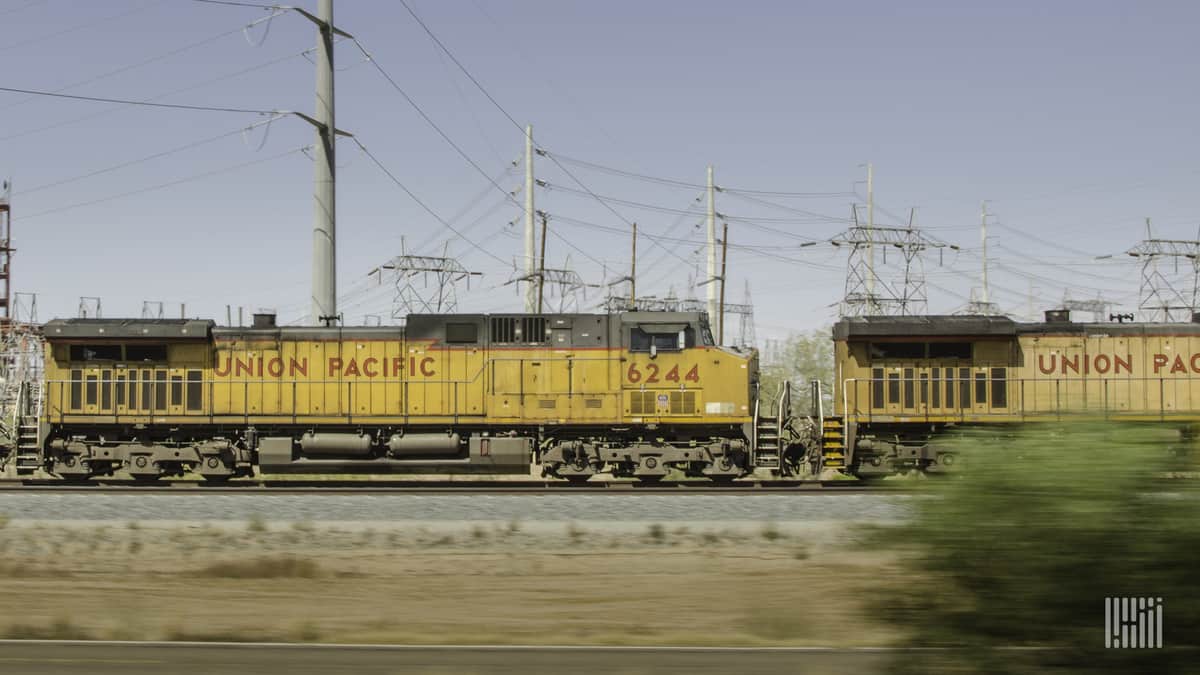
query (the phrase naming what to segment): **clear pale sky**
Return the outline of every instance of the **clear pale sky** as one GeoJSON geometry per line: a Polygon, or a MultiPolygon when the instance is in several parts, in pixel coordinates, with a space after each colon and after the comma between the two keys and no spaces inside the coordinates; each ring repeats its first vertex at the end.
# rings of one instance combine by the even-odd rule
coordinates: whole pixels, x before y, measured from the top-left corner
{"type": "MultiPolygon", "coordinates": [[[[979,200],[990,199],[991,292],[1003,309],[1021,318],[1062,298],[1105,296],[1127,311],[1137,306],[1139,267],[1131,257],[1096,262],[1095,256],[1121,253],[1143,237],[1149,216],[1159,237],[1196,237],[1200,88],[1195,87],[1200,4],[1192,2],[697,2],[409,0],[410,5],[460,61],[519,123],[533,123],[538,145],[568,158],[698,185],[713,164],[718,185],[751,190],[834,194],[803,198],[719,193],[717,208],[730,223],[729,300],[742,302],[744,283],[751,285],[760,340],[831,323],[844,288],[845,250],[826,245],[798,248],[804,239],[826,240],[845,228],[852,204],[865,202],[865,162],[874,163],[877,225],[906,223],[910,206],[929,235],[964,249],[926,254],[930,312],[955,312],[979,284],[979,200]]],[[[190,112],[0,93],[0,175],[13,178],[14,290],[37,293],[40,319],[75,315],[80,296],[101,296],[105,317],[140,316],[144,300],[162,300],[170,314],[224,319],[226,305],[277,309],[283,322],[302,322],[309,308],[313,162],[295,150],[313,142],[311,127],[290,117],[239,135],[263,117],[242,113],[190,112]],[[125,167],[59,183],[126,163],[125,167]]],[[[0,86],[169,103],[312,112],[314,67],[301,53],[315,43],[313,25],[290,11],[243,34],[239,27],[268,15],[264,10],[177,0],[0,0],[0,86]]],[[[518,311],[511,262],[521,254],[520,212],[435,132],[348,41],[337,45],[337,126],[354,134],[416,195],[504,264],[455,237],[448,247],[467,267],[485,274],[458,292],[463,311],[518,311]]],[[[630,178],[562,161],[592,192],[662,209],[611,202],[614,213],[586,195],[558,165],[539,157],[537,207],[551,213],[551,236],[547,264],[570,264],[593,284],[626,272],[629,220],[646,233],[681,240],[639,244],[639,293],[688,295],[701,259],[701,189],[630,178]]],[[[454,66],[396,1],[339,0],[335,17],[466,154],[508,191],[521,188],[522,133],[454,66]]],[[[449,235],[351,143],[339,142],[338,283],[347,324],[391,312],[393,285],[371,282],[367,273],[399,252],[403,236],[411,252],[438,254],[449,235]]],[[[583,308],[602,302],[604,289],[592,288],[583,308]]]]}

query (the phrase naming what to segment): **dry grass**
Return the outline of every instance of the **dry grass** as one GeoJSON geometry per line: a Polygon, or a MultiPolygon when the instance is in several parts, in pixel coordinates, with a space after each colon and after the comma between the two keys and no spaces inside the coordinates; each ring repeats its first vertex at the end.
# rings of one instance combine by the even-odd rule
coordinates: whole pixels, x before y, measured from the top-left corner
{"type": "Polygon", "coordinates": [[[199,570],[198,575],[202,577],[224,579],[271,579],[286,578],[313,579],[321,576],[320,566],[313,560],[284,555],[272,557],[267,556],[244,560],[215,562],[199,570]]]}
{"type": "Polygon", "coordinates": [[[866,621],[864,594],[851,591],[892,573],[890,558],[853,552],[840,545],[842,530],[830,527],[799,531],[779,525],[736,528],[719,525],[629,523],[621,529],[589,523],[377,523],[352,529],[326,523],[273,523],[250,532],[244,522],[226,526],[196,525],[91,528],[31,525],[18,520],[0,531],[0,570],[8,571],[0,598],[0,617],[20,617],[20,625],[0,626],[6,636],[56,635],[110,639],[262,640],[403,643],[560,643],[592,644],[879,645],[895,639],[891,631],[866,621]]]}

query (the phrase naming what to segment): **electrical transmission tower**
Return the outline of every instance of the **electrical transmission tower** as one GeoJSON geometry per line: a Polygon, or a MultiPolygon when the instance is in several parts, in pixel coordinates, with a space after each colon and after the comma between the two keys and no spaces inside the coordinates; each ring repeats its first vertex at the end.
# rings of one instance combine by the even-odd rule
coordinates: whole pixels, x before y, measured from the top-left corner
{"type": "Polygon", "coordinates": [[[148,301],[143,301],[142,315],[141,313],[142,319],[164,319],[164,303],[161,301],[148,301]]]}
{"type": "Polygon", "coordinates": [[[882,315],[908,315],[925,313],[927,305],[927,292],[922,254],[929,249],[958,248],[929,238],[910,224],[906,228],[865,226],[859,225],[856,206],[853,210],[854,225],[848,230],[830,240],[831,245],[849,247],[844,295],[840,309],[842,316],[882,315]],[[890,267],[887,260],[888,249],[897,251],[899,260],[890,267]],[[875,251],[878,247],[882,252],[882,264],[877,264],[875,251]]]}
{"type": "Polygon", "coordinates": [[[78,311],[78,318],[101,318],[102,314],[101,309],[101,298],[92,296],[81,296],[78,311]]]}
{"type": "MultiPolygon", "coordinates": [[[[558,313],[578,313],[582,301],[586,300],[586,290],[589,286],[577,272],[571,269],[569,256],[563,268],[548,268],[543,266],[545,258],[540,258],[538,268],[530,274],[523,274],[510,280],[509,284],[527,284],[527,288],[534,288],[534,313],[541,313],[547,311],[558,313]]],[[[613,301],[611,296],[608,301],[613,301]]]]}
{"type": "Polygon", "coordinates": [[[1186,240],[1158,239],[1153,237],[1150,219],[1146,218],[1146,239],[1126,251],[1127,255],[1141,259],[1142,264],[1139,297],[1139,310],[1144,321],[1159,322],[1190,321],[1197,304],[1198,283],[1200,279],[1200,240],[1186,240]],[[1174,262],[1174,269],[1170,276],[1164,273],[1160,264],[1166,260],[1174,262]],[[1182,274],[1180,270],[1181,260],[1185,266],[1182,274]]]}
{"type": "Polygon", "coordinates": [[[457,310],[457,284],[465,281],[469,290],[470,277],[482,275],[467,269],[456,259],[447,256],[448,243],[442,257],[409,255],[404,250],[404,243],[402,238],[402,253],[369,273],[377,276],[381,284],[384,271],[389,272],[394,279],[395,289],[391,318],[402,323],[409,314],[429,313],[433,314],[452,313],[457,310]]]}
{"type": "Polygon", "coordinates": [[[1099,296],[1094,299],[1073,299],[1069,297],[1069,293],[1064,293],[1064,297],[1061,306],[1061,308],[1073,311],[1090,312],[1094,323],[1104,322],[1110,308],[1114,306],[1112,302],[1105,300],[1099,296]]]}
{"type": "MultiPolygon", "coordinates": [[[[739,337],[737,346],[746,347],[751,347],[755,346],[756,341],[753,310],[753,305],[750,290],[749,281],[745,279],[744,286],[744,301],[743,306],[747,310],[739,315],[739,337]]],[[[728,305],[725,311],[729,311],[728,305]]]]}

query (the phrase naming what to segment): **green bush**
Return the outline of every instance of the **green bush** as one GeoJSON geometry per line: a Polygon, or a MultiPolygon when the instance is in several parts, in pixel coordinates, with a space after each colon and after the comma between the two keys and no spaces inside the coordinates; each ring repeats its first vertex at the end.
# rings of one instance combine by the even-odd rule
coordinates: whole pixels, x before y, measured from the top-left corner
{"type": "Polygon", "coordinates": [[[1078,422],[1026,426],[1007,434],[966,431],[947,446],[960,451],[963,469],[958,475],[923,482],[926,495],[913,499],[915,518],[881,533],[879,542],[901,554],[901,562],[878,605],[879,615],[906,633],[907,647],[947,647],[947,651],[907,651],[893,665],[896,672],[1028,673],[1033,672],[1147,672],[1194,667],[1194,648],[1200,644],[1200,605],[1195,571],[1200,542],[1200,497],[1189,481],[1163,481],[1161,477],[1178,463],[1162,427],[1078,422]],[[1165,650],[1105,649],[1105,596],[1162,597],[1165,650]]]}

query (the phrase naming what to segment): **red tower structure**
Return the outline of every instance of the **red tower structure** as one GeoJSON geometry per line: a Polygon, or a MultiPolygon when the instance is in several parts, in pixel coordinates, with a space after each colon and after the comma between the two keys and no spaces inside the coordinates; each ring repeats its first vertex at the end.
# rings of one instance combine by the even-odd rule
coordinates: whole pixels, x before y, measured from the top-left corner
{"type": "Polygon", "coordinates": [[[0,285],[2,285],[2,294],[0,294],[0,329],[7,330],[11,323],[11,305],[12,299],[11,276],[11,261],[12,255],[15,251],[11,244],[11,210],[9,188],[9,183],[5,181],[0,192],[0,285]]]}

